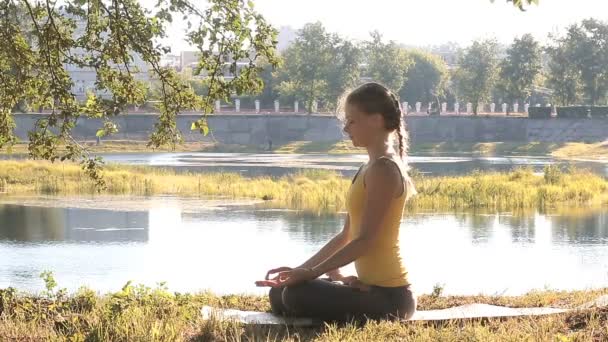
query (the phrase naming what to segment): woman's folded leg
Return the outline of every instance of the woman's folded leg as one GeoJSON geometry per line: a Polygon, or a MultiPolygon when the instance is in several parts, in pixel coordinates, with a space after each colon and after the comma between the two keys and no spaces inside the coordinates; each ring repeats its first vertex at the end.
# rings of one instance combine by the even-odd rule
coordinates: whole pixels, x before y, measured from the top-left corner
{"type": "MultiPolygon", "coordinates": [[[[285,314],[320,319],[326,321],[343,321],[372,319],[395,318],[401,314],[403,310],[390,292],[385,291],[386,288],[372,286],[368,292],[326,280],[316,279],[294,286],[285,287],[281,292],[282,306],[285,314]]],[[[275,294],[275,304],[278,302],[276,298],[278,291],[271,292],[271,297],[275,294]]],[[[273,309],[279,309],[281,305],[273,305],[273,309]]]]}

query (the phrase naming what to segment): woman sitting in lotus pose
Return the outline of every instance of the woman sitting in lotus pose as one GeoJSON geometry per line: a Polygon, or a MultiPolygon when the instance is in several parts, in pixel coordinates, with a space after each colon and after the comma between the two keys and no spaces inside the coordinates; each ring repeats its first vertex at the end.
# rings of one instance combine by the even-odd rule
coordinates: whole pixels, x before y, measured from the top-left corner
{"type": "Polygon", "coordinates": [[[355,176],[348,192],[346,204],[347,214],[343,230],[334,237],[318,252],[297,268],[281,267],[268,271],[265,280],[256,282],[257,286],[272,286],[269,295],[272,309],[275,314],[311,317],[327,321],[341,321],[373,319],[409,319],[416,311],[416,298],[411,289],[407,272],[400,254],[399,237],[400,224],[406,200],[415,194],[415,189],[406,171],[405,152],[407,148],[407,140],[399,102],[393,93],[378,83],[366,83],[354,90],[345,99],[345,131],[349,136],[354,146],[365,147],[369,156],[369,162],[362,166],[355,176]],[[344,277],[340,274],[339,267],[355,262],[357,276],[344,277]],[[393,139],[396,135],[400,147],[397,153],[393,147],[393,139]],[[330,279],[317,279],[325,273],[330,279]]]}

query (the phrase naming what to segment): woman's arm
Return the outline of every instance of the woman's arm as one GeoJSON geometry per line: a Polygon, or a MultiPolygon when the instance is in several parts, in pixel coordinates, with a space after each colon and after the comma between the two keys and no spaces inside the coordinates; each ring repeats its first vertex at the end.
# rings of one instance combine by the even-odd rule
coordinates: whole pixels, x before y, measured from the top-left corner
{"type": "MultiPolygon", "coordinates": [[[[336,235],[327,243],[318,252],[305,262],[297,268],[312,268],[316,266],[321,262],[328,258],[347,243],[348,239],[348,232],[350,228],[350,219],[347,213],[344,226],[342,231],[336,235]]],[[[325,272],[328,273],[334,271],[338,271],[337,268],[325,272]]]]}
{"type": "MultiPolygon", "coordinates": [[[[287,267],[281,267],[269,270],[265,276],[265,280],[268,281],[272,274],[286,272],[295,269],[311,269],[319,263],[327,258],[345,245],[348,239],[348,232],[350,228],[350,219],[347,214],[344,226],[342,231],[335,236],[313,256],[301,265],[295,268],[287,267]]],[[[333,280],[340,280],[342,277],[338,268],[327,271],[329,277],[333,280]]],[[[255,282],[259,286],[269,286],[263,281],[255,282]]],[[[273,279],[277,279],[277,276],[273,279]]]]}
{"type": "Polygon", "coordinates": [[[317,276],[351,263],[366,252],[382,232],[383,222],[395,195],[395,190],[402,186],[401,175],[394,165],[390,162],[379,160],[366,172],[366,196],[360,231],[360,235],[348,243],[342,248],[328,258],[317,265],[309,266],[313,273],[317,276]]]}

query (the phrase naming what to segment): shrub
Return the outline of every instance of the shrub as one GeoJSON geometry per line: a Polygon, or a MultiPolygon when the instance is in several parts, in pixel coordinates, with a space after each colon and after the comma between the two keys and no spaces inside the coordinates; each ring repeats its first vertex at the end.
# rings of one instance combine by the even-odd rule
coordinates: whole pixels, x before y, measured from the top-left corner
{"type": "Polygon", "coordinates": [[[570,106],[568,107],[557,107],[557,118],[590,118],[590,107],[586,106],[570,106]]]}
{"type": "Polygon", "coordinates": [[[528,117],[532,119],[547,119],[551,118],[551,107],[529,107],[528,110],[528,117]]]}

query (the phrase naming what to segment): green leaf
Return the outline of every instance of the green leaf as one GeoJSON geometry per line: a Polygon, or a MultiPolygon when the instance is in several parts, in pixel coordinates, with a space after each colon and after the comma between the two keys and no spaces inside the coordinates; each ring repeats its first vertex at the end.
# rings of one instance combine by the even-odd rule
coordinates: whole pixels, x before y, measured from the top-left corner
{"type": "Polygon", "coordinates": [[[205,136],[207,136],[209,132],[209,128],[207,122],[204,120],[203,120],[200,125],[200,132],[205,136]]]}
{"type": "MultiPolygon", "coordinates": [[[[193,9],[187,1],[168,1],[157,0],[155,8],[147,8],[138,1],[117,1],[120,11],[107,11],[108,2],[78,0],[64,0],[58,5],[63,11],[48,11],[44,2],[3,1],[1,7],[7,3],[10,8],[0,10],[4,15],[0,22],[1,50],[11,53],[0,53],[0,67],[5,93],[0,98],[0,148],[14,144],[16,140],[12,109],[19,102],[36,109],[53,109],[53,114],[39,120],[34,130],[28,132],[29,148],[33,157],[55,160],[80,160],[86,172],[101,189],[103,184],[100,161],[88,159],[84,150],[71,141],[71,133],[79,117],[96,118],[105,123],[96,132],[97,138],[110,136],[118,131],[117,125],[109,121],[109,117],[123,114],[125,107],[147,103],[159,110],[157,118],[150,116],[148,120],[155,121],[148,146],[174,145],[182,139],[180,130],[176,128],[176,120],[180,112],[187,110],[212,112],[214,100],[229,98],[229,94],[252,94],[262,90],[259,80],[261,63],[275,68],[280,62],[276,53],[277,33],[260,14],[253,11],[254,1],[207,0],[200,9],[193,9]],[[165,27],[174,18],[188,22],[187,40],[199,49],[200,56],[197,71],[205,76],[206,82],[196,92],[185,86],[186,80],[173,69],[163,67],[160,62],[162,54],[171,50],[156,41],[166,36],[165,27]],[[75,80],[66,64],[95,71],[95,78],[85,85],[93,89],[87,92],[83,100],[75,95],[84,92],[85,84],[75,80]],[[217,66],[218,56],[222,60],[245,60],[249,62],[230,80],[224,78],[226,70],[217,66]],[[137,51],[138,59],[149,68],[151,87],[137,77],[138,68],[132,56],[137,51]],[[74,20],[86,19],[87,24],[81,32],[74,32],[74,20]],[[75,52],[66,57],[66,50],[75,52]],[[191,26],[194,19],[198,25],[191,26]],[[91,8],[82,8],[88,3],[91,8]]],[[[207,122],[200,121],[190,127],[206,135],[210,132],[207,122]]],[[[267,72],[267,79],[272,80],[272,74],[267,72]]]]}

